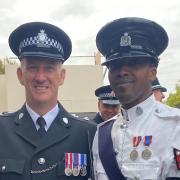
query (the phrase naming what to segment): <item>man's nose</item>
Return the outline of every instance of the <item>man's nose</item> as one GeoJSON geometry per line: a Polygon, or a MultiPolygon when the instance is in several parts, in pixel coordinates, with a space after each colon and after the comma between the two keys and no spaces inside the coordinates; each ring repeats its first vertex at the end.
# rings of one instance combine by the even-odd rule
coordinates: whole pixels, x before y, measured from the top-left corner
{"type": "Polygon", "coordinates": [[[45,69],[39,68],[37,71],[36,76],[36,80],[42,81],[45,80],[46,76],[46,74],[44,70],[45,69]]]}

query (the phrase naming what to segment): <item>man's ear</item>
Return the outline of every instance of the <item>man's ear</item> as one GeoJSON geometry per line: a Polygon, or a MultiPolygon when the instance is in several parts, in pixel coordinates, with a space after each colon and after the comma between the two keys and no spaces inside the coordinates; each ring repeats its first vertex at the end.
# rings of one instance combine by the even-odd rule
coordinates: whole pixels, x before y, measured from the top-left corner
{"type": "Polygon", "coordinates": [[[61,86],[64,82],[66,75],[66,69],[64,68],[62,68],[60,74],[59,85],[61,86]]]}
{"type": "Polygon", "coordinates": [[[100,100],[98,100],[98,109],[100,112],[100,100]]]}
{"type": "Polygon", "coordinates": [[[19,81],[21,85],[25,85],[24,84],[22,73],[22,69],[23,68],[19,67],[17,69],[17,76],[19,81]]]}
{"type": "Polygon", "coordinates": [[[150,76],[150,80],[153,81],[156,79],[157,72],[157,68],[155,67],[151,67],[150,76]]]}

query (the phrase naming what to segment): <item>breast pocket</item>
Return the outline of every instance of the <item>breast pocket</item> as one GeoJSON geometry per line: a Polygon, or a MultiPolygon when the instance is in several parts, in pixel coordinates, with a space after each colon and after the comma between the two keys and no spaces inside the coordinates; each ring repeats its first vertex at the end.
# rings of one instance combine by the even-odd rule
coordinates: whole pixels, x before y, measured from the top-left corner
{"type": "Polygon", "coordinates": [[[153,163],[126,163],[122,165],[122,169],[121,170],[124,176],[127,177],[128,180],[132,180],[136,179],[143,180],[155,180],[159,179],[160,169],[160,165],[153,163]]]}
{"type": "Polygon", "coordinates": [[[0,159],[0,179],[2,178],[4,180],[12,180],[21,179],[22,177],[23,172],[25,163],[25,160],[9,159],[0,159]]]}

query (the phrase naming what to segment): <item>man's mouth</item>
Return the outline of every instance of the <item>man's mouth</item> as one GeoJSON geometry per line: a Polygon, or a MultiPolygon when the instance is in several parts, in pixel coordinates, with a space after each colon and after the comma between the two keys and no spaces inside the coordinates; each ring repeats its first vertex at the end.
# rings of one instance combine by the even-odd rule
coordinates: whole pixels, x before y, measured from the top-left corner
{"type": "Polygon", "coordinates": [[[47,90],[48,88],[48,86],[43,86],[36,85],[34,86],[37,90],[44,91],[42,90],[47,90]]]}

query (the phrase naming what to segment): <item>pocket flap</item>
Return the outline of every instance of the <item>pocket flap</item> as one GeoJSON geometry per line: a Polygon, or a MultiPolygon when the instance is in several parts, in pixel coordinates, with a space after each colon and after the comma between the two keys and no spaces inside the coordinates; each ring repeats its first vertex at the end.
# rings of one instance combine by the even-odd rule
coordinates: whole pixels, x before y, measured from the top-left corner
{"type": "Polygon", "coordinates": [[[24,173],[23,172],[24,167],[25,163],[25,160],[9,159],[0,159],[0,173],[5,173],[12,172],[20,174],[24,173]]]}

